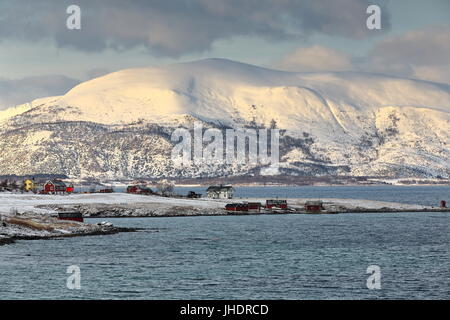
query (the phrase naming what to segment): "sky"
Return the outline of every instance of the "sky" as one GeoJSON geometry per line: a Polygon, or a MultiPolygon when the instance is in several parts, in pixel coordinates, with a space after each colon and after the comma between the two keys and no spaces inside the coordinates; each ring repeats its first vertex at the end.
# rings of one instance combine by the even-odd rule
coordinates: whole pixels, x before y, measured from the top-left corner
{"type": "Polygon", "coordinates": [[[155,66],[209,58],[224,58],[275,69],[300,72],[341,71],[372,72],[450,84],[450,1],[446,0],[253,0],[65,0],[0,0],[0,110],[38,98],[63,94],[79,83],[120,69],[155,66]],[[381,10],[381,29],[368,29],[366,22],[369,16],[366,9],[371,5],[378,5],[381,10]],[[66,23],[71,17],[66,8],[75,4],[81,9],[80,29],[68,29],[66,23]]]}

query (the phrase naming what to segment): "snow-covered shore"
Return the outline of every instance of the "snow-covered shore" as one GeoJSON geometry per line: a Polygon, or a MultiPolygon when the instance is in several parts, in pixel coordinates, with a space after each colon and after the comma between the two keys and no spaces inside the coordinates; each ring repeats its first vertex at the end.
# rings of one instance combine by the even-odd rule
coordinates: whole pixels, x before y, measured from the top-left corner
{"type": "MultiPolygon", "coordinates": [[[[123,193],[101,194],[44,195],[0,193],[0,214],[7,215],[14,209],[20,214],[32,214],[55,215],[58,211],[73,210],[82,212],[85,217],[131,217],[164,216],[211,215],[224,215],[228,213],[223,209],[227,203],[238,202],[265,202],[266,198],[254,198],[223,200],[216,200],[204,198],[198,199],[174,198],[128,194],[123,193]]],[[[322,200],[327,213],[361,212],[435,211],[442,211],[438,208],[420,205],[355,199],[343,199],[327,198],[322,200]]],[[[298,199],[287,199],[290,207],[299,213],[303,207],[305,202],[312,199],[296,198],[298,199]]]]}
{"type": "Polygon", "coordinates": [[[192,207],[200,209],[222,209],[228,200],[195,199],[171,198],[156,196],[149,196],[120,193],[102,194],[98,193],[94,194],[49,195],[29,194],[0,193],[0,214],[6,215],[10,213],[12,208],[16,210],[20,213],[28,213],[55,214],[61,209],[79,205],[88,206],[104,205],[107,206],[131,206],[135,204],[140,204],[145,205],[156,210],[164,208],[188,207],[192,207]]]}
{"type": "Polygon", "coordinates": [[[63,221],[48,215],[37,214],[37,215],[26,214],[21,216],[0,215],[0,245],[12,243],[16,240],[23,240],[46,239],[68,237],[111,234],[128,231],[135,231],[135,229],[125,228],[119,228],[114,226],[110,223],[105,222],[96,224],[90,224],[73,221],[63,221]]]}

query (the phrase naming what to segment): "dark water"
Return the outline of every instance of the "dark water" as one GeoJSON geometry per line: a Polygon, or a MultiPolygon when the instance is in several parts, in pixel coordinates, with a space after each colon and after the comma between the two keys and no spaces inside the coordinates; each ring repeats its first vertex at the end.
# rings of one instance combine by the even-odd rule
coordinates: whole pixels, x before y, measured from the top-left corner
{"type": "MultiPolygon", "coordinates": [[[[5,299],[68,299],[339,299],[450,299],[450,213],[382,213],[372,214],[247,216],[111,219],[116,225],[148,228],[144,232],[43,241],[20,241],[13,245],[0,247],[0,298],[5,299]],[[81,290],[66,289],[66,267],[77,264],[81,269],[81,290]],[[378,265],[381,269],[381,290],[369,290],[366,286],[368,265],[378,265]]],[[[88,222],[99,222],[91,218],[88,222]]]]}

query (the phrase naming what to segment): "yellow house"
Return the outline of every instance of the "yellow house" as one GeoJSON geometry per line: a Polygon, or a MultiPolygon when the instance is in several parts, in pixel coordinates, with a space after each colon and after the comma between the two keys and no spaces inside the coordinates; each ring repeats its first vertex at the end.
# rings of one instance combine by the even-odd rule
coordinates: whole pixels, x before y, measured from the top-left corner
{"type": "Polygon", "coordinates": [[[34,181],[30,179],[26,179],[25,181],[24,179],[24,187],[25,191],[30,192],[28,191],[32,191],[36,189],[36,185],[34,181]]]}

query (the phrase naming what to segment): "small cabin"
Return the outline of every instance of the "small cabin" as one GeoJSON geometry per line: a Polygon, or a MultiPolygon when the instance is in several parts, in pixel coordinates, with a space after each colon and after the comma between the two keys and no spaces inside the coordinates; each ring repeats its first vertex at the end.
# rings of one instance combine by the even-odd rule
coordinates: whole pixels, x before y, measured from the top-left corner
{"type": "Polygon", "coordinates": [[[323,202],[321,201],[307,201],[304,206],[307,213],[319,213],[324,209],[323,206],[323,202]]]}
{"type": "Polygon", "coordinates": [[[63,181],[59,180],[49,180],[44,184],[43,193],[48,194],[52,194],[63,193],[67,192],[67,186],[63,181]]]}
{"type": "Polygon", "coordinates": [[[247,202],[248,210],[251,211],[255,211],[259,212],[261,211],[261,207],[262,207],[261,203],[257,202],[249,202],[248,204],[247,202]]]}
{"type": "Polygon", "coordinates": [[[252,202],[250,203],[235,203],[227,204],[224,208],[228,211],[255,212],[260,212],[261,207],[261,203],[252,202]]]}
{"type": "Polygon", "coordinates": [[[236,203],[226,204],[225,209],[228,211],[248,211],[248,206],[243,205],[245,204],[236,203]]]}
{"type": "Polygon", "coordinates": [[[149,188],[144,186],[134,185],[132,186],[128,186],[127,189],[127,193],[145,195],[150,195],[155,193],[149,188]]]}
{"type": "Polygon", "coordinates": [[[37,187],[35,182],[34,179],[27,179],[23,181],[24,190],[27,192],[34,191],[36,188],[37,187]]]}
{"type": "Polygon", "coordinates": [[[266,203],[265,208],[270,209],[274,208],[281,209],[287,209],[287,200],[281,200],[275,199],[277,200],[270,199],[272,200],[266,200],[266,203]]]}
{"type": "Polygon", "coordinates": [[[67,220],[71,221],[84,222],[84,220],[81,212],[59,212],[58,215],[58,219],[61,220],[67,220]]]}
{"type": "Polygon", "coordinates": [[[69,184],[66,188],[66,192],[69,193],[69,194],[74,192],[74,186],[73,184],[69,184]]]}
{"type": "Polygon", "coordinates": [[[207,197],[213,199],[232,199],[234,194],[234,188],[231,186],[218,185],[220,186],[210,186],[206,191],[207,197]]]}

